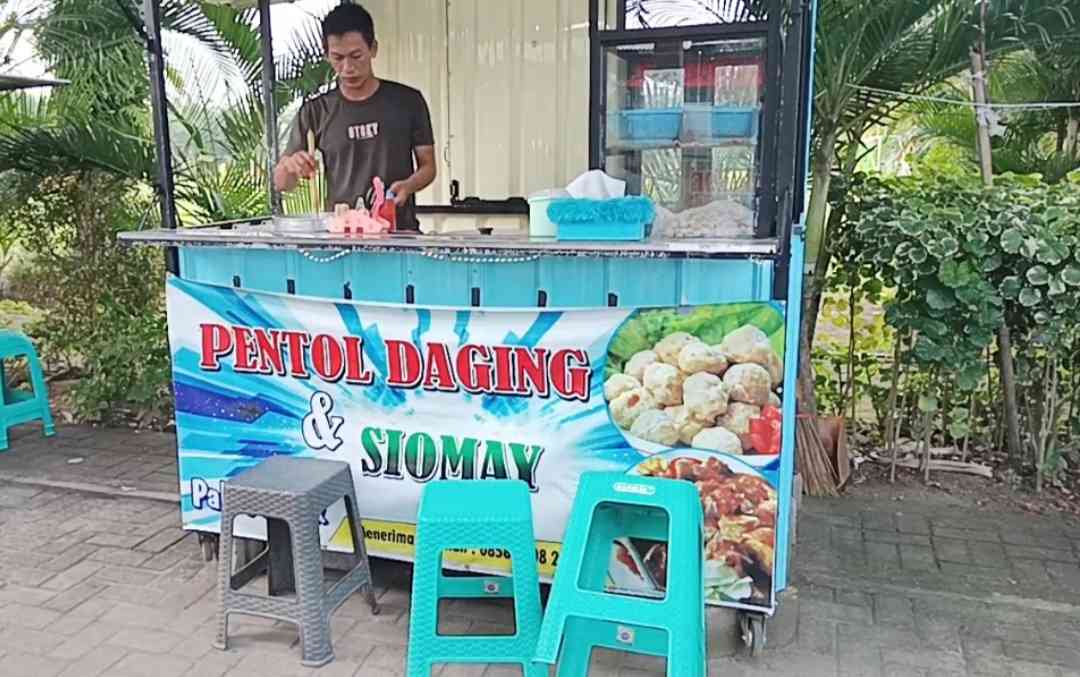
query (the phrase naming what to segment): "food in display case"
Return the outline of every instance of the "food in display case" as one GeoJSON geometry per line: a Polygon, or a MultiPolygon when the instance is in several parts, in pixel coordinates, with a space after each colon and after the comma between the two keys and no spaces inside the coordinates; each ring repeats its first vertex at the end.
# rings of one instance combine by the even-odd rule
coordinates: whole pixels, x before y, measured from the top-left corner
{"type": "Polygon", "coordinates": [[[662,239],[692,239],[709,237],[738,239],[754,237],[754,212],[742,204],[732,200],[718,200],[700,207],[695,207],[676,213],[660,206],[657,207],[657,217],[653,229],[653,236],[662,239]]]}
{"type": "Polygon", "coordinates": [[[629,194],[648,196],[659,207],[651,237],[659,239],[750,238],[755,236],[760,185],[762,107],[764,103],[764,41],[759,39],[702,39],[685,41],[629,42],[604,49],[607,100],[603,152],[606,171],[626,180],[629,194]]]}

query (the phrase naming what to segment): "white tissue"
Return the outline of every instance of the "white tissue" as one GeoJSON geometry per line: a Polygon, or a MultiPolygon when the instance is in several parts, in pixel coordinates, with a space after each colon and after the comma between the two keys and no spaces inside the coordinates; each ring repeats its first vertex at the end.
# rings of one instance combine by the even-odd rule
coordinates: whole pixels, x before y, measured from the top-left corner
{"type": "Polygon", "coordinates": [[[626,182],[611,177],[601,170],[591,170],[581,175],[567,186],[567,191],[573,197],[579,199],[605,199],[616,198],[625,196],[626,182]]]}

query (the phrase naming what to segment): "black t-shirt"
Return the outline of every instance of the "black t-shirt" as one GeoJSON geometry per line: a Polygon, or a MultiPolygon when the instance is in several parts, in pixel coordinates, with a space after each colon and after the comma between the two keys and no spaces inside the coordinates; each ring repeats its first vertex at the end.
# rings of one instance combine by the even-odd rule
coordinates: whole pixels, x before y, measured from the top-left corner
{"type": "MultiPolygon", "coordinates": [[[[396,82],[382,80],[373,96],[361,102],[347,100],[336,88],[302,105],[292,130],[286,152],[290,154],[307,149],[307,131],[314,130],[317,149],[322,153],[326,172],[327,198],[326,210],[331,212],[336,204],[345,203],[354,206],[358,199],[367,196],[374,177],[379,176],[388,188],[392,183],[409,178],[415,172],[414,149],[435,144],[428,105],[419,91],[396,82]]],[[[397,209],[397,227],[401,230],[419,230],[415,209],[415,196],[411,196],[407,204],[397,209]]]]}

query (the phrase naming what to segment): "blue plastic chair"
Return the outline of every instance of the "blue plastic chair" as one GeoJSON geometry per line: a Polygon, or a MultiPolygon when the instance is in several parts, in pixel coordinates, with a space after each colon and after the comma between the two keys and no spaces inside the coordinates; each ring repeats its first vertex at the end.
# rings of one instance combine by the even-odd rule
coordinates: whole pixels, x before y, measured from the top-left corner
{"type": "Polygon", "coordinates": [[[584,473],[581,478],[563,544],[536,651],[536,661],[559,665],[559,677],[582,677],[588,674],[591,651],[598,647],[667,658],[668,677],[705,677],[707,656],[704,595],[703,518],[701,503],[695,484],[683,481],[629,476],[615,473],[584,473]],[[668,542],[666,594],[663,598],[617,594],[605,590],[614,541],[626,537],[668,542]]]}
{"type": "Polygon", "coordinates": [[[434,665],[442,663],[490,663],[519,664],[525,677],[548,677],[546,668],[532,661],[541,622],[541,611],[530,495],[525,482],[506,480],[486,481],[439,481],[425,487],[419,509],[411,606],[407,673],[409,677],[430,677],[434,665]],[[439,636],[438,631],[438,608],[441,599],[504,598],[514,598],[516,633],[508,636],[439,636]],[[511,577],[447,577],[442,574],[442,554],[448,549],[471,549],[476,548],[501,548],[511,554],[511,577]]]}
{"type": "Polygon", "coordinates": [[[0,452],[8,448],[8,430],[17,425],[37,420],[42,420],[45,436],[53,436],[55,432],[44,374],[34,346],[26,336],[18,332],[7,330],[0,330],[0,452]],[[3,367],[3,360],[24,356],[28,362],[33,393],[8,388],[3,367]]]}

